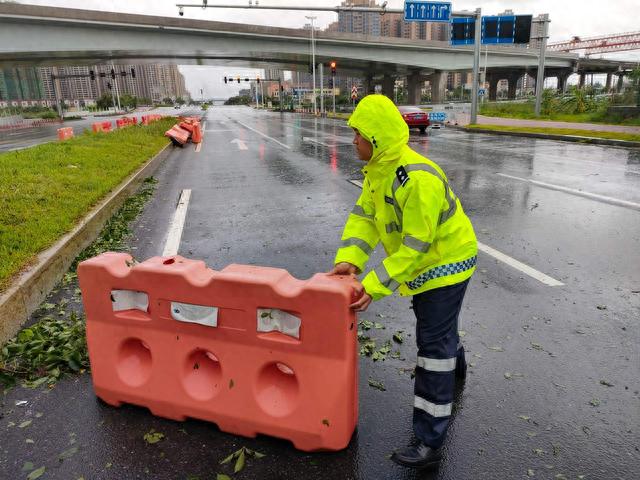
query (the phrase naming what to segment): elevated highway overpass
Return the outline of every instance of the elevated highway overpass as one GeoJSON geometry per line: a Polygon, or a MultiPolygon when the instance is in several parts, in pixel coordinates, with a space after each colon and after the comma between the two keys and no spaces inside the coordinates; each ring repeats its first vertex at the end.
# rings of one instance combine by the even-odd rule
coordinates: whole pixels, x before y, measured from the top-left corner
{"type": "MultiPolygon", "coordinates": [[[[114,61],[131,63],[158,62],[207,65],[227,65],[237,67],[271,68],[275,65],[288,70],[305,70],[310,62],[309,32],[302,30],[188,19],[14,4],[0,4],[0,66],[92,64],[114,61]]],[[[319,32],[316,39],[316,62],[337,61],[341,72],[365,77],[367,89],[372,89],[375,79],[381,77],[384,92],[392,91],[395,77],[407,75],[410,97],[415,97],[423,80],[430,80],[435,101],[444,94],[446,72],[471,71],[473,64],[473,47],[452,47],[447,42],[419,41],[394,38],[319,32]]],[[[487,59],[490,84],[506,77],[512,83],[526,72],[535,74],[538,63],[537,51],[521,47],[489,47],[487,59]]],[[[581,71],[590,72],[589,61],[570,53],[549,53],[546,62],[549,76],[559,76],[581,71]]],[[[600,61],[598,69],[607,73],[624,72],[627,67],[619,62],[600,61]]]]}

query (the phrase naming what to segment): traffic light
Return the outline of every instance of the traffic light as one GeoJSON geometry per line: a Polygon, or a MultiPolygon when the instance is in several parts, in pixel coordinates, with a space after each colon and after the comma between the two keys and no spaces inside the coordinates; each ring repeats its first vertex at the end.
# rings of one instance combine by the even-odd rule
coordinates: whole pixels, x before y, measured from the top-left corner
{"type": "Polygon", "coordinates": [[[112,88],[112,84],[109,82],[107,82],[107,86],[110,91],[112,88]]]}
{"type": "Polygon", "coordinates": [[[260,78],[258,75],[256,79],[258,85],[259,83],[260,85],[260,78]]]}
{"type": "Polygon", "coordinates": [[[337,62],[333,61],[331,62],[330,63],[331,73],[334,77],[336,74],[336,63],[337,62]]]}
{"type": "Polygon", "coordinates": [[[90,79],[93,81],[95,81],[95,72],[92,70],[89,71],[90,79]]]}
{"type": "Polygon", "coordinates": [[[122,77],[126,77],[127,76],[127,72],[125,71],[121,71],[120,74],[122,77]]]}
{"type": "Polygon", "coordinates": [[[111,69],[110,71],[111,77],[114,81],[116,77],[114,69],[111,69]]]}
{"type": "Polygon", "coordinates": [[[284,86],[281,85],[280,87],[280,91],[283,92],[284,92],[284,86]]]}
{"type": "Polygon", "coordinates": [[[228,79],[226,75],[224,78],[224,83],[227,84],[228,83],[228,79]]]}
{"type": "Polygon", "coordinates": [[[130,70],[131,72],[131,76],[134,80],[136,77],[135,68],[134,70],[133,66],[130,70]]]}
{"type": "Polygon", "coordinates": [[[241,78],[239,77],[237,77],[237,83],[240,84],[241,82],[241,78]]]}

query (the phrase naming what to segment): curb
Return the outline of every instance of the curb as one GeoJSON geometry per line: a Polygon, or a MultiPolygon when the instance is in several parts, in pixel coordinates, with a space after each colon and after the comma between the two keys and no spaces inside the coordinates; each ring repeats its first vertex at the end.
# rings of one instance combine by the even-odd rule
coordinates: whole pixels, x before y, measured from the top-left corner
{"type": "Polygon", "coordinates": [[[451,128],[460,129],[467,132],[474,133],[491,134],[509,136],[525,137],[564,141],[578,143],[584,143],[601,145],[636,148],[640,147],[640,142],[610,139],[597,138],[593,137],[568,135],[548,134],[529,132],[522,132],[500,131],[478,128],[469,128],[462,126],[451,126],[451,128]]]}
{"type": "Polygon", "coordinates": [[[78,225],[49,248],[39,254],[35,264],[20,275],[15,282],[0,297],[0,345],[14,336],[29,318],[68,269],[78,254],[95,240],[105,224],[130,195],[136,190],[145,178],[152,174],[169,154],[170,143],[125,180],[82,219],[78,225]]]}

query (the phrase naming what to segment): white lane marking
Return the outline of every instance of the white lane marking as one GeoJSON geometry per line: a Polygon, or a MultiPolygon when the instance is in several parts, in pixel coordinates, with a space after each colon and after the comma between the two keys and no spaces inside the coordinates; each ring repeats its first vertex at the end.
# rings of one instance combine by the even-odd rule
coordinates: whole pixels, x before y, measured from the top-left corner
{"type": "Polygon", "coordinates": [[[237,120],[236,121],[236,122],[245,128],[255,132],[256,133],[280,145],[285,148],[290,149],[291,149],[291,147],[281,142],[276,139],[265,134],[241,122],[237,120]]]}
{"type": "Polygon", "coordinates": [[[512,267],[524,273],[546,285],[551,286],[561,286],[565,284],[527,265],[480,242],[478,242],[478,249],[483,252],[512,267]]]}
{"type": "Polygon", "coordinates": [[[640,210],[640,204],[630,201],[615,198],[566,187],[539,181],[519,177],[501,173],[497,173],[497,175],[508,178],[529,183],[550,189],[564,192],[592,199],[601,201],[615,205],[640,210]]]}
{"type": "Polygon", "coordinates": [[[169,231],[162,256],[172,256],[177,255],[180,243],[191,193],[191,189],[182,190],[180,198],[170,226],[169,231]]]}
{"type": "Polygon", "coordinates": [[[316,139],[309,137],[303,137],[303,142],[316,144],[327,147],[331,147],[332,146],[328,144],[320,141],[316,139]]]}
{"type": "MultiPolygon", "coordinates": [[[[549,286],[561,286],[565,284],[538,271],[531,267],[488,246],[478,241],[478,249],[483,252],[512,267],[549,286]]],[[[362,182],[355,180],[347,180],[360,188],[363,188],[362,182]]]]}
{"type": "Polygon", "coordinates": [[[201,151],[202,146],[202,142],[198,142],[200,143],[197,143],[195,148],[195,152],[198,153],[201,151]]]}
{"type": "Polygon", "coordinates": [[[206,131],[206,126],[207,122],[205,121],[202,122],[202,126],[201,128],[203,132],[206,131]]]}
{"type": "Polygon", "coordinates": [[[243,140],[239,139],[235,139],[229,142],[233,144],[235,143],[239,150],[248,150],[248,148],[246,144],[243,140]]]}
{"type": "Polygon", "coordinates": [[[207,130],[204,131],[208,132],[229,132],[234,130],[232,129],[211,129],[207,130]]]}

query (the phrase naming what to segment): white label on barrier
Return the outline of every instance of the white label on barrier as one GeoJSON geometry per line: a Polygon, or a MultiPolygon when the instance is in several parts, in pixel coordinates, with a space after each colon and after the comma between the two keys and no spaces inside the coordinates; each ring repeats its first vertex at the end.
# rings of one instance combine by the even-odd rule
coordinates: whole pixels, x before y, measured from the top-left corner
{"type": "Polygon", "coordinates": [[[286,335],[299,339],[299,332],[301,323],[301,319],[287,312],[276,309],[257,309],[257,328],[258,332],[265,332],[278,331],[286,335]]]}
{"type": "Polygon", "coordinates": [[[149,303],[147,293],[128,290],[112,290],[111,295],[112,307],[115,312],[134,309],[147,312],[149,303]]]}
{"type": "Polygon", "coordinates": [[[172,318],[178,321],[190,323],[195,323],[211,327],[217,327],[218,313],[218,308],[216,307],[175,302],[171,302],[171,312],[172,318]]]}

